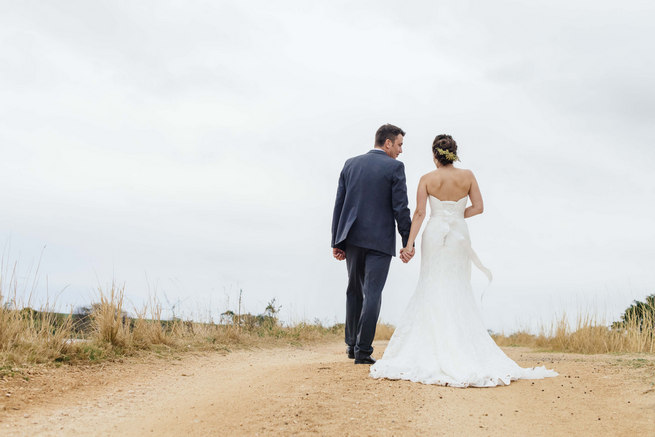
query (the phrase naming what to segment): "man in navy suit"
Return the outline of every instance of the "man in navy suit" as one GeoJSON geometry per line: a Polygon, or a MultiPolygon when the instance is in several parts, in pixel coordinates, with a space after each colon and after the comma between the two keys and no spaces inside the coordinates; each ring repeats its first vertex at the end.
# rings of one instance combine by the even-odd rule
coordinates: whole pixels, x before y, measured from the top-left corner
{"type": "MultiPolygon", "coordinates": [[[[408,240],[411,224],[408,202],[404,164],[396,159],[402,152],[405,131],[395,126],[386,123],[376,131],[374,149],[365,154],[348,159],[340,174],[332,224],[332,240],[333,256],[338,260],[346,260],[348,275],[345,332],[348,356],[355,359],[355,364],[372,364],[376,362],[371,356],[373,349],[372,345],[381,304],[381,293],[387,278],[391,257],[395,255],[396,245],[395,222],[402,238],[403,248],[408,240]]],[[[401,260],[407,263],[415,253],[401,250],[401,260]]]]}

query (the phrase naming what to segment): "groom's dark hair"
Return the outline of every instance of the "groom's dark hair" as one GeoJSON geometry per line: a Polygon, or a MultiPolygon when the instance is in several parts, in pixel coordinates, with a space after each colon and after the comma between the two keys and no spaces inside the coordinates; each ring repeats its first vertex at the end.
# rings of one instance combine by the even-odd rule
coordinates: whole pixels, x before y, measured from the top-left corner
{"type": "Polygon", "coordinates": [[[377,131],[375,137],[375,146],[382,147],[387,139],[393,142],[399,134],[405,136],[405,132],[400,128],[396,126],[389,124],[385,124],[380,127],[377,131]]]}

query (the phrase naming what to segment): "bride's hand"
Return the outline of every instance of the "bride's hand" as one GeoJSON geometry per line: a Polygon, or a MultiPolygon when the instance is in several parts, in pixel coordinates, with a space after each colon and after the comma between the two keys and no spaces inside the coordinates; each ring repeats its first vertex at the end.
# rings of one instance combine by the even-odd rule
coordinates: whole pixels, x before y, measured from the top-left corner
{"type": "Polygon", "coordinates": [[[405,247],[400,250],[400,256],[401,260],[405,263],[407,263],[411,260],[414,255],[415,251],[413,247],[405,247]]]}

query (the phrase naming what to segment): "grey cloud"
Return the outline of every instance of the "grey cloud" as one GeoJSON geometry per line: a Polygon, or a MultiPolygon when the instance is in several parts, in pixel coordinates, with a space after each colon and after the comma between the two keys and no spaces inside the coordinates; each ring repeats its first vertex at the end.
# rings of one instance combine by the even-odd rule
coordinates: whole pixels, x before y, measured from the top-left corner
{"type": "MultiPolygon", "coordinates": [[[[653,237],[647,225],[655,213],[643,200],[655,192],[655,182],[650,174],[655,152],[651,149],[653,102],[652,7],[645,3],[579,2],[482,2],[398,3],[393,2],[271,3],[262,2],[92,3],[80,1],[62,4],[35,2],[5,3],[0,17],[0,139],[5,155],[0,169],[1,201],[0,238],[10,238],[26,254],[47,243],[45,268],[55,288],[71,284],[62,298],[70,304],[82,299],[95,283],[117,274],[136,301],[147,293],[144,271],[172,297],[202,299],[238,285],[245,288],[252,305],[276,297],[299,314],[333,320],[341,318],[345,269],[329,257],[329,224],[338,173],[345,159],[370,149],[375,128],[387,121],[408,130],[404,155],[411,205],[419,175],[433,169],[429,147],[436,133],[451,132],[461,145],[462,166],[473,168],[485,194],[486,214],[470,223],[475,247],[497,276],[487,314],[500,307],[512,315],[540,311],[531,301],[556,309],[557,300],[586,284],[579,298],[588,299],[594,287],[619,284],[630,276],[636,295],[654,280],[645,267],[653,237]],[[620,161],[617,148],[629,157],[620,161]]],[[[418,266],[392,266],[382,318],[394,322],[415,285],[418,266]]],[[[493,329],[509,323],[496,316],[493,329]]]]}

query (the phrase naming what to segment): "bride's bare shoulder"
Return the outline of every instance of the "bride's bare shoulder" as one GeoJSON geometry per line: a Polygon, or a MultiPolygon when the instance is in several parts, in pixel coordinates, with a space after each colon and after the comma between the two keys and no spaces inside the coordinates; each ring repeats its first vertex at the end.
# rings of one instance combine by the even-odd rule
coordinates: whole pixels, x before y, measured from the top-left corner
{"type": "Polygon", "coordinates": [[[469,169],[458,168],[457,170],[463,175],[467,177],[474,177],[473,171],[469,169]]]}
{"type": "Polygon", "coordinates": [[[425,181],[433,178],[438,177],[438,170],[434,170],[422,175],[420,179],[425,181]]]}

